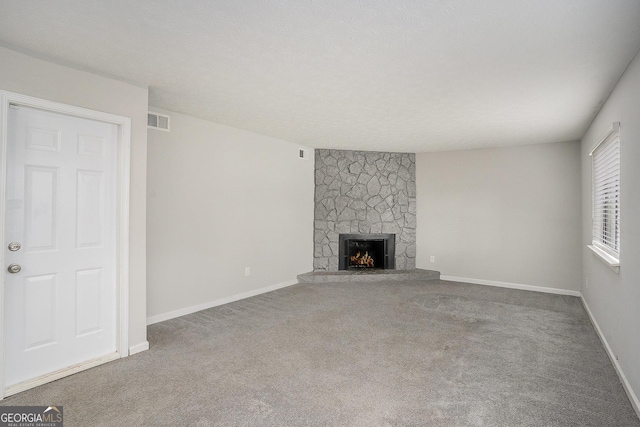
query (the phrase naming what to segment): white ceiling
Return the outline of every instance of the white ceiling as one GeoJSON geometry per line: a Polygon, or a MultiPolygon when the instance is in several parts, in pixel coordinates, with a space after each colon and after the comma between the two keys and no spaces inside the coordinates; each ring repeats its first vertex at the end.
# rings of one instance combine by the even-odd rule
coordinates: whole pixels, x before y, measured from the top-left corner
{"type": "Polygon", "coordinates": [[[640,0],[181,0],[80,0],[30,1],[0,0],[0,44],[45,58],[150,86],[150,105],[184,113],[317,148],[334,148],[416,152],[517,144],[556,142],[579,139],[640,45],[640,0]]]}

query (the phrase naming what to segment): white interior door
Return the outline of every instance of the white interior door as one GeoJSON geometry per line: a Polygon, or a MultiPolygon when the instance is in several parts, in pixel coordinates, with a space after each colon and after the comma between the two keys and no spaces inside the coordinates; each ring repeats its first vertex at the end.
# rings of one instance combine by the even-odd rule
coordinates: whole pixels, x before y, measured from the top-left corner
{"type": "Polygon", "coordinates": [[[118,125],[21,106],[12,106],[8,112],[5,242],[4,372],[5,388],[116,352],[117,327],[116,238],[117,153],[118,125]],[[19,266],[20,272],[8,272],[9,265],[19,266]]]}

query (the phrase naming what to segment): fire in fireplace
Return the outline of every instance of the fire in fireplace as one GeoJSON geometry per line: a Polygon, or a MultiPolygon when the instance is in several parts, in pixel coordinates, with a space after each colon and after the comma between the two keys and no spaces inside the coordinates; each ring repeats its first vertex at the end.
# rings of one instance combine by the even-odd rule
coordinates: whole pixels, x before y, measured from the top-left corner
{"type": "Polygon", "coordinates": [[[339,234],[339,270],[360,269],[395,269],[395,234],[339,234]]]}
{"type": "Polygon", "coordinates": [[[373,257],[369,255],[368,251],[361,255],[361,251],[357,251],[356,255],[350,255],[350,267],[375,267],[375,263],[373,257]]]}

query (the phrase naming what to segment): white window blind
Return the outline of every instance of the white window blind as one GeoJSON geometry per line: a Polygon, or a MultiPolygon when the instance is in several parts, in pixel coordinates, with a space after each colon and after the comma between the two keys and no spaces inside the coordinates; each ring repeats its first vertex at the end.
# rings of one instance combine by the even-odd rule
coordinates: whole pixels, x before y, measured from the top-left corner
{"type": "Polygon", "coordinates": [[[593,219],[592,244],[615,258],[619,258],[620,242],[620,148],[619,123],[614,123],[609,131],[591,153],[593,165],[592,215],[593,219]]]}

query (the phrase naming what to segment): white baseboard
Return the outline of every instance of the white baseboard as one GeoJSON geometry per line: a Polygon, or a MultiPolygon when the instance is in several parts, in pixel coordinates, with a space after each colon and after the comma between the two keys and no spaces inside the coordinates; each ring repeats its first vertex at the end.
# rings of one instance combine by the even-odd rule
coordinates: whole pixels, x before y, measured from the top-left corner
{"type": "Polygon", "coordinates": [[[133,346],[129,348],[129,354],[130,356],[141,352],[149,349],[149,341],[145,341],[141,343],[133,346]]]}
{"type": "Polygon", "coordinates": [[[147,320],[147,325],[149,325],[189,314],[199,311],[233,302],[286,287],[299,283],[294,279],[258,289],[230,296],[205,303],[200,304],[148,317],[147,320]]]}
{"type": "Polygon", "coordinates": [[[594,328],[602,343],[622,383],[624,389],[638,417],[640,417],[640,401],[628,381],[612,349],[606,339],[590,309],[586,301],[583,296],[582,302],[594,328]]]}
{"type": "Polygon", "coordinates": [[[492,286],[506,288],[517,289],[538,292],[581,297],[581,291],[561,289],[513,283],[480,279],[467,278],[442,275],[439,279],[446,281],[463,282],[467,283],[492,286]]]}

